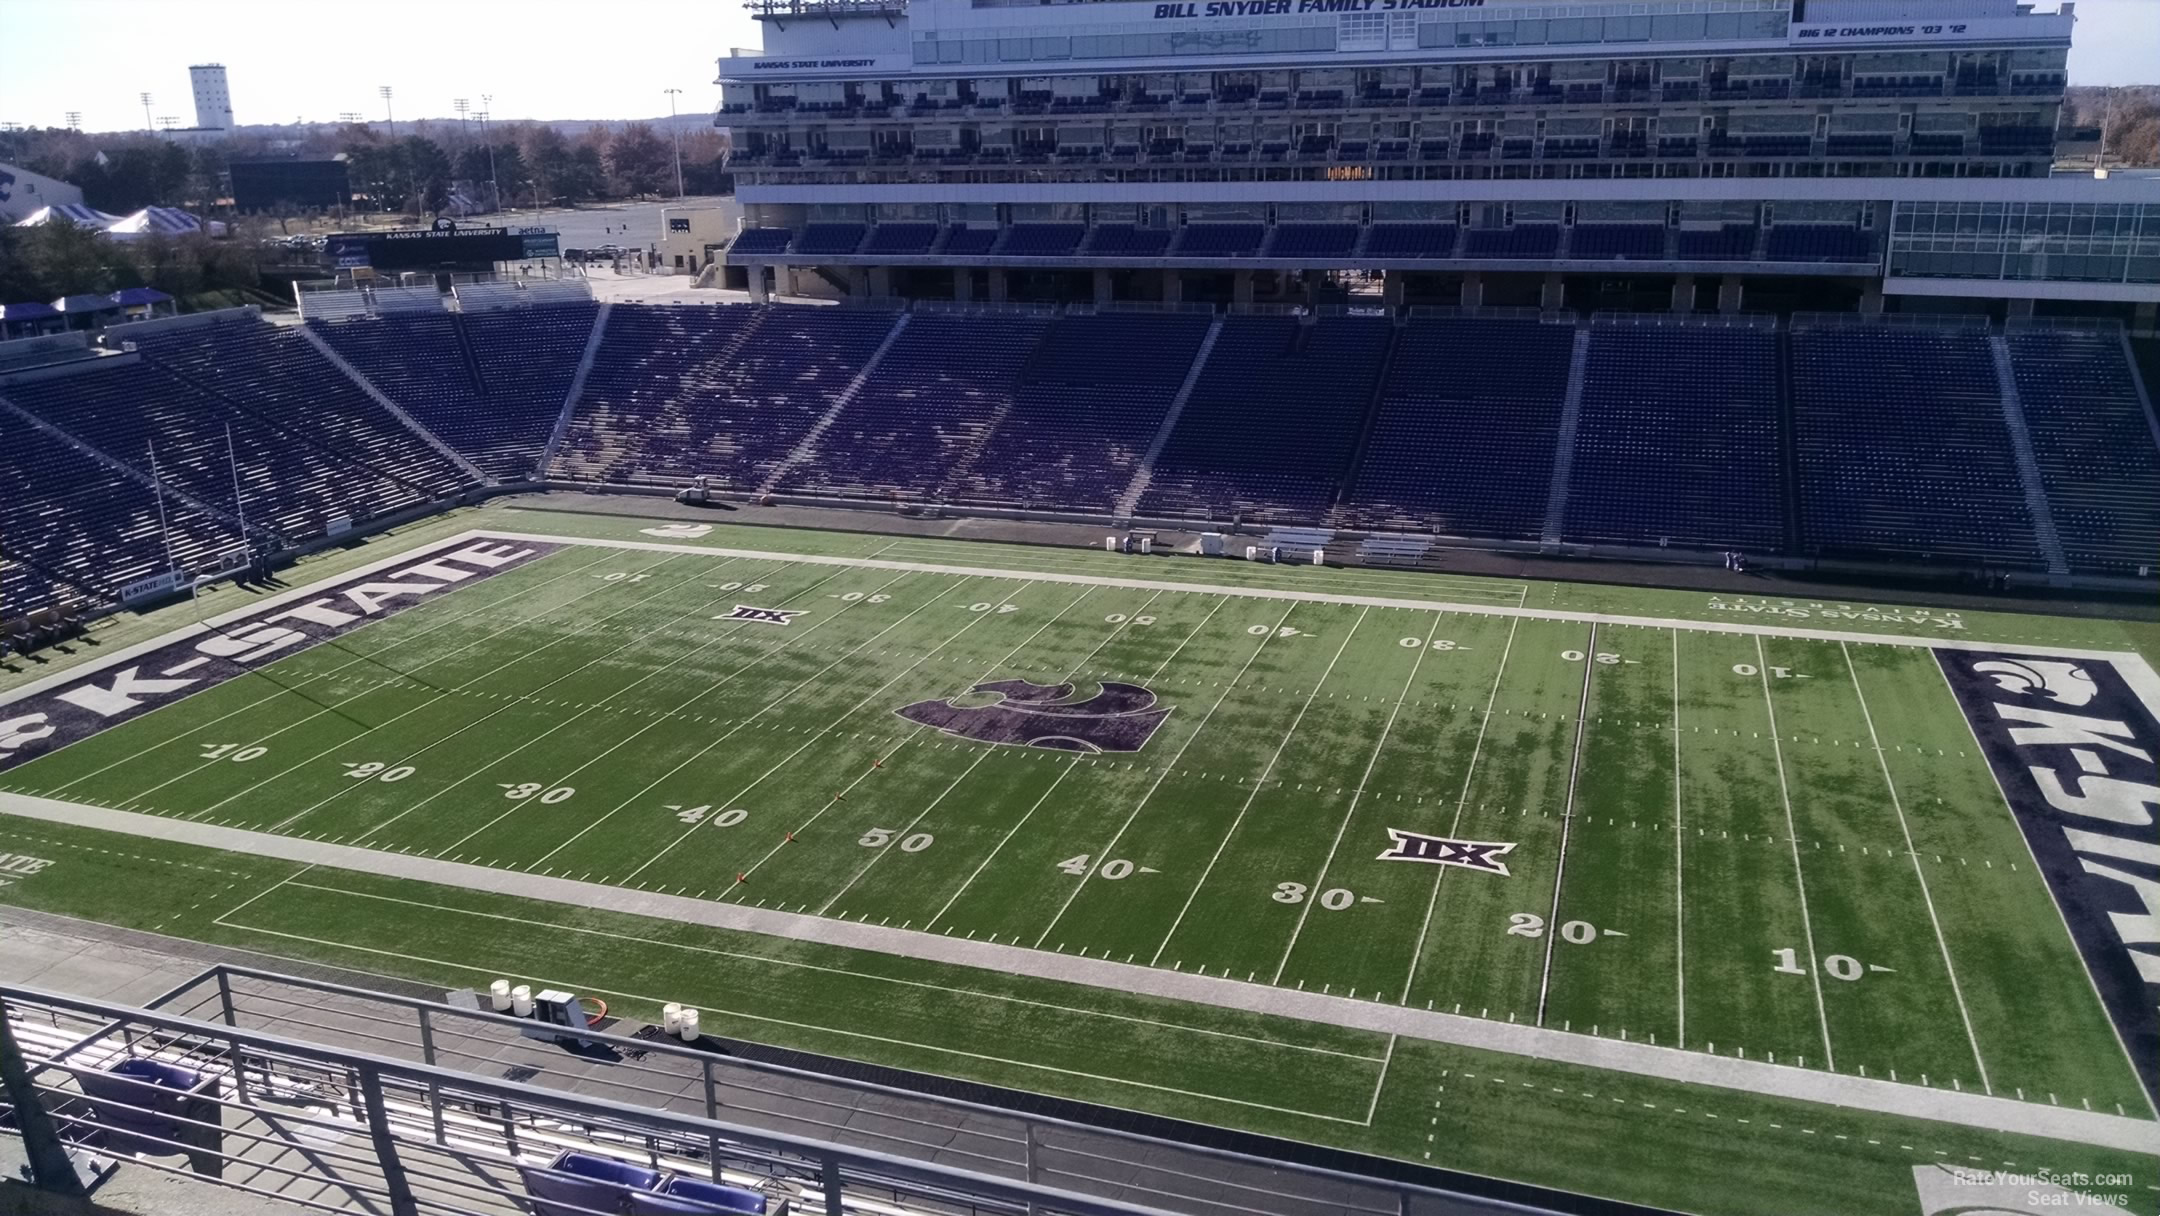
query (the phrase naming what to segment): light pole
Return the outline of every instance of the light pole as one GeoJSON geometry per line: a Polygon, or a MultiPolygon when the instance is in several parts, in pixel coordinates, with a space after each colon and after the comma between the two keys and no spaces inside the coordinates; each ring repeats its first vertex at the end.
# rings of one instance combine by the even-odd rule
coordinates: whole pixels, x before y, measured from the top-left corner
{"type": "MultiPolygon", "coordinates": [[[[484,108],[477,113],[483,132],[483,141],[487,144],[490,170],[491,189],[494,194],[494,204],[499,210],[503,207],[498,180],[496,175],[495,150],[487,127],[490,111],[484,108]]],[[[492,94],[482,94],[483,107],[491,105],[492,94]]]]}
{"type": "Polygon", "coordinates": [[[356,125],[363,121],[361,113],[348,111],[339,113],[338,117],[341,124],[356,125]]]}
{"type": "Polygon", "coordinates": [[[140,92],[139,97],[145,112],[146,129],[154,128],[150,110],[152,97],[148,91],[140,92]]]}
{"type": "Polygon", "coordinates": [[[684,197],[684,190],[676,96],[683,90],[671,87],[664,90],[670,100],[670,126],[674,141],[675,168],[678,186],[678,201],[684,197]]]}
{"type": "Polygon", "coordinates": [[[468,140],[468,129],[466,121],[469,105],[469,100],[465,98],[455,98],[453,102],[453,109],[460,115],[460,137],[462,143],[468,140]]]}
{"type": "Polygon", "coordinates": [[[392,85],[379,86],[379,95],[385,101],[386,111],[386,118],[389,128],[389,135],[392,142],[396,140],[394,118],[394,111],[392,103],[393,93],[392,85]]]}
{"type": "Polygon", "coordinates": [[[80,131],[81,112],[72,110],[65,113],[68,130],[73,131],[80,131]]]}

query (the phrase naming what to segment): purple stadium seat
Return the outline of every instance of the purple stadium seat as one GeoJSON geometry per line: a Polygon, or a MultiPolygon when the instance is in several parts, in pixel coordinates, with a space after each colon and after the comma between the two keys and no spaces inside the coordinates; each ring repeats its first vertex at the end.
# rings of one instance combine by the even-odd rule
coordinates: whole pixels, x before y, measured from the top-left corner
{"type": "Polygon", "coordinates": [[[2160,565],[2160,454],[2118,333],[2048,329],[2013,332],[2005,339],[2035,458],[2064,551],[2073,570],[2135,576],[2139,568],[2160,565]]]}
{"type": "Polygon", "coordinates": [[[624,1212],[633,1193],[653,1191],[661,1182],[661,1172],[598,1155],[564,1150],[544,1168],[519,1166],[532,1204],[533,1216],[589,1216],[589,1212],[624,1212]]]}
{"type": "Polygon", "coordinates": [[[630,1210],[634,1216],[719,1216],[732,1213],[765,1213],[768,1209],[768,1197],[759,1191],[680,1176],[670,1176],[656,1193],[632,1193],[630,1210]]]}
{"type": "Polygon", "coordinates": [[[91,1141],[114,1154],[156,1156],[187,1154],[195,1172],[215,1176],[223,1167],[217,1154],[222,1142],[217,1080],[179,1066],[147,1058],[127,1058],[105,1070],[75,1069],[71,1071],[88,1100],[88,1110],[96,1126],[91,1141]]]}

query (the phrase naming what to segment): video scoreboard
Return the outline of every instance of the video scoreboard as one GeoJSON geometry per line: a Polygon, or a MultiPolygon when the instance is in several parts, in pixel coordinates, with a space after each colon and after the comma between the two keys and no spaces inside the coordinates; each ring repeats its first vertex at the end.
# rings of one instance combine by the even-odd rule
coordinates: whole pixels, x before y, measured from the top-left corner
{"type": "Polygon", "coordinates": [[[440,228],[331,235],[327,240],[324,253],[337,268],[368,267],[383,271],[481,269],[499,263],[561,257],[557,232],[537,227],[440,228]]]}

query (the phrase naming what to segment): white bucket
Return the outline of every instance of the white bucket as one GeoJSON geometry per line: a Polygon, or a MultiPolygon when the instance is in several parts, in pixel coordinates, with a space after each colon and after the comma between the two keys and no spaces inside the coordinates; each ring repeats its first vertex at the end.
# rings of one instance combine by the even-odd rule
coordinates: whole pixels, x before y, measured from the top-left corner
{"type": "Polygon", "coordinates": [[[489,989],[489,999],[492,1010],[498,1013],[508,1011],[511,1005],[510,985],[508,979],[496,979],[491,982],[489,989]]]}
{"type": "Polygon", "coordinates": [[[682,1006],[677,1003],[669,1003],[663,1007],[663,1029],[666,1034],[673,1035],[679,1032],[682,1019],[682,1006]]]}
{"type": "Polygon", "coordinates": [[[521,985],[511,988],[512,1011],[515,1016],[528,1017],[532,1015],[534,1007],[530,985],[521,985]]]}
{"type": "Polygon", "coordinates": [[[699,1011],[694,1007],[685,1007],[680,1010],[679,1021],[679,1037],[686,1042],[696,1042],[702,1037],[699,1028],[699,1011]]]}

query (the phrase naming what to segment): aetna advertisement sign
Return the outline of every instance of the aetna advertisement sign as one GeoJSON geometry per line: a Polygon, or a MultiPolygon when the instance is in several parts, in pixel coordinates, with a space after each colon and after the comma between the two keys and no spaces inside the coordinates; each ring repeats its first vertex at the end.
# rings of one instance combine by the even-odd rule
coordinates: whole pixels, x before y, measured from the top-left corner
{"type": "Polygon", "coordinates": [[[2144,1086],[2160,1104],[2160,834],[2153,813],[2160,805],[2160,722],[2109,661],[1943,649],[1936,654],[1980,743],[2144,1086]]]}
{"type": "Polygon", "coordinates": [[[179,699],[493,575],[527,563],[555,550],[552,544],[465,539],[384,570],[356,574],[308,589],[302,598],[267,606],[189,637],[88,670],[56,685],[0,705],[0,772],[179,699]]]}

